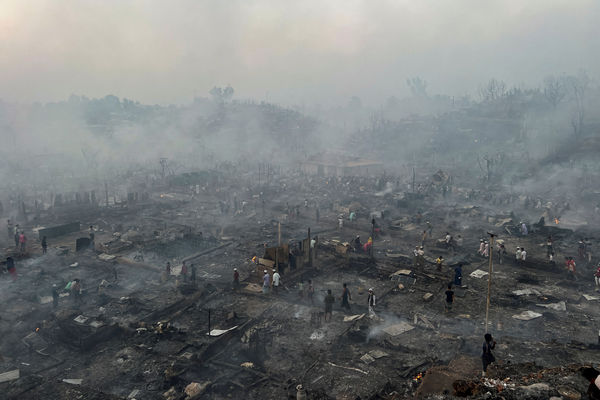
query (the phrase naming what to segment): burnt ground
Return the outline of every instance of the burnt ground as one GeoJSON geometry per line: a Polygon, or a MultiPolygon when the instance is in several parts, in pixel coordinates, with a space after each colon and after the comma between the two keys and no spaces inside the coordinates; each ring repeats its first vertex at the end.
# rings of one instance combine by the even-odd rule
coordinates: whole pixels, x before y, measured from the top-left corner
{"type": "MultiPolygon", "coordinates": [[[[322,180],[298,175],[275,178],[259,191],[244,183],[245,176],[233,174],[227,179],[212,183],[193,195],[187,188],[155,186],[146,201],[85,207],[68,204],[43,212],[36,221],[22,222],[26,230],[79,220],[83,227],[95,225],[96,250],[75,251],[75,239],[87,235],[87,230],[51,239],[48,254],[42,256],[37,239],[30,242],[27,255],[17,258],[18,280],[13,283],[7,273],[1,275],[0,342],[0,373],[18,369],[21,377],[0,384],[4,397],[12,399],[147,399],[186,399],[185,388],[194,381],[200,384],[201,399],[256,398],[295,398],[299,383],[312,399],[396,399],[416,397],[450,398],[458,394],[474,398],[541,399],[585,393],[587,385],[577,369],[598,361],[598,295],[594,290],[593,274],[595,259],[578,259],[578,281],[570,280],[563,267],[564,256],[576,256],[579,234],[561,225],[539,226],[523,238],[516,227],[521,220],[534,222],[553,211],[524,205],[517,196],[510,200],[500,193],[479,197],[456,185],[447,197],[435,191],[419,196],[402,197],[398,187],[382,195],[379,179],[322,180]],[[276,247],[280,222],[282,242],[294,244],[306,238],[308,227],[319,239],[312,262],[300,262],[294,269],[281,264],[283,286],[278,294],[262,294],[260,288],[263,265],[254,265],[252,256],[264,256],[264,245],[276,247]],[[488,329],[497,340],[496,359],[486,378],[481,378],[480,354],[483,338],[488,278],[470,276],[474,270],[488,271],[488,260],[476,254],[479,239],[494,231],[510,251],[500,266],[495,258],[488,329]],[[364,242],[369,236],[374,210],[378,229],[373,256],[346,250],[343,245],[359,234],[364,242]],[[444,292],[458,262],[463,262],[463,287],[454,287],[457,299],[451,312],[444,312],[444,292]],[[50,298],[53,283],[62,288],[73,278],[81,278],[84,291],[80,299],[65,294],[55,309],[50,298]],[[425,263],[415,267],[411,249],[421,242],[427,219],[432,222],[433,235],[425,239],[425,263]],[[319,315],[328,288],[337,296],[331,322],[325,322],[319,315]],[[193,284],[178,274],[183,261],[197,265],[197,281],[193,284]],[[462,236],[462,244],[451,250],[438,243],[447,231],[462,236]],[[351,311],[341,308],[342,283],[347,283],[352,294],[351,311]],[[367,289],[373,288],[378,298],[375,317],[368,314],[367,289]],[[556,264],[547,261],[545,245],[548,234],[554,237],[556,264]],[[312,304],[299,288],[311,278],[316,292],[312,304]],[[515,247],[526,246],[529,256],[525,263],[514,262],[515,247]],[[240,271],[242,283],[238,290],[232,290],[233,267],[240,271]],[[530,321],[513,318],[527,310],[540,314],[530,321]],[[441,254],[447,259],[441,271],[436,270],[434,259],[441,254]],[[163,272],[167,260],[175,266],[170,277],[163,272]],[[344,214],[344,228],[338,229],[338,215],[344,214]],[[358,220],[348,221],[348,212],[355,211],[358,220]],[[220,201],[230,205],[230,210],[222,210],[220,201]],[[208,335],[214,328],[227,331],[208,335]]],[[[585,233],[594,247],[593,215],[585,233]]],[[[14,253],[7,240],[6,255],[14,253]]]]}

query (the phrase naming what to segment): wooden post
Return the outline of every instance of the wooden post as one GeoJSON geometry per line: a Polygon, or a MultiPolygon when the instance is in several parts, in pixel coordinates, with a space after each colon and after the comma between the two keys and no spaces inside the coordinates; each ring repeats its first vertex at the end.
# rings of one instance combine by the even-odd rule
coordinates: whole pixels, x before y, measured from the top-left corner
{"type": "Polygon", "coordinates": [[[493,256],[492,258],[494,239],[495,234],[487,232],[490,236],[489,259],[488,283],[488,287],[486,305],[485,327],[484,331],[487,333],[489,317],[489,310],[491,293],[492,271],[493,265],[492,267],[493,260],[493,256]]]}
{"type": "Polygon", "coordinates": [[[105,181],[105,193],[106,203],[106,207],[110,206],[109,205],[109,203],[108,190],[107,183],[105,181]]]}
{"type": "Polygon", "coordinates": [[[278,246],[281,246],[281,224],[282,223],[278,222],[278,246]]]}
{"type": "Polygon", "coordinates": [[[371,223],[372,224],[371,231],[371,236],[372,242],[370,248],[370,255],[372,261],[374,258],[374,235],[375,223],[375,219],[373,216],[371,223]]]}
{"type": "Polygon", "coordinates": [[[308,259],[309,267],[312,267],[312,261],[311,236],[311,231],[309,226],[308,231],[308,259]]]}

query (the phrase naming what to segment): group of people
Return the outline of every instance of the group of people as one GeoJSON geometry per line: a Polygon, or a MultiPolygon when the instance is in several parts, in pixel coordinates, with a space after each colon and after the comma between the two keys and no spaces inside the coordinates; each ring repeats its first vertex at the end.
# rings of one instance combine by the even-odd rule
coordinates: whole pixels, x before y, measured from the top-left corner
{"type": "MultiPolygon", "coordinates": [[[[278,271],[275,269],[272,270],[272,277],[265,268],[264,272],[263,279],[262,293],[267,294],[272,290],[273,294],[277,295],[279,292],[279,288],[281,284],[281,277],[278,271]]],[[[237,268],[234,272],[234,286],[235,283],[237,268]]],[[[237,277],[238,281],[239,286],[239,273],[237,277]]]]}
{"type": "Polygon", "coordinates": [[[24,232],[20,227],[19,224],[13,226],[11,220],[7,220],[7,231],[9,238],[13,239],[15,244],[15,248],[21,253],[25,253],[26,249],[27,242],[27,238],[24,232]]]}
{"type": "MultiPolygon", "coordinates": [[[[335,302],[335,298],[332,293],[332,289],[328,289],[324,300],[325,310],[325,321],[331,321],[332,315],[333,305],[335,302]]],[[[341,307],[349,313],[351,309],[350,301],[353,300],[349,289],[347,283],[343,283],[343,288],[342,293],[339,299],[341,300],[341,307]]],[[[367,302],[368,311],[370,316],[375,316],[375,307],[377,302],[376,297],[374,293],[374,289],[370,288],[368,291],[367,302]]]]}
{"type": "MultiPolygon", "coordinates": [[[[189,270],[187,265],[185,261],[182,263],[179,275],[184,282],[191,281],[189,282],[196,283],[196,278],[197,270],[195,264],[191,264],[189,270]],[[189,278],[187,277],[189,272],[189,278]]],[[[172,273],[173,269],[171,263],[167,261],[164,276],[164,281],[168,281],[172,273]]]]}

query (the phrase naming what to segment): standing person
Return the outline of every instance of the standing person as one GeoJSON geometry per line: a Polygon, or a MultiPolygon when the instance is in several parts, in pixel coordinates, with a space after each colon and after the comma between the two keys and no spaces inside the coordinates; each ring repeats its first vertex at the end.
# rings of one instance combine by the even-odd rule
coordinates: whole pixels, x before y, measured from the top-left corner
{"type": "Polygon", "coordinates": [[[486,258],[489,257],[489,243],[490,242],[486,241],[484,243],[484,250],[482,255],[486,258]]]}
{"type": "Polygon", "coordinates": [[[463,243],[463,239],[461,235],[459,235],[461,234],[457,235],[456,243],[456,247],[461,248],[462,248],[463,243]]]}
{"type": "Polygon", "coordinates": [[[75,302],[80,302],[81,298],[81,285],[80,281],[77,277],[72,283],[70,287],[71,293],[75,302]]]}
{"type": "Polygon", "coordinates": [[[25,253],[26,247],[27,239],[24,233],[25,232],[21,232],[19,236],[19,243],[20,251],[21,253],[25,253]]]}
{"type": "Polygon", "coordinates": [[[182,264],[180,275],[182,276],[184,282],[188,281],[187,280],[187,272],[188,274],[187,266],[185,262],[185,260],[182,264]]]}
{"type": "Polygon", "coordinates": [[[454,285],[457,286],[462,286],[462,264],[458,264],[455,268],[454,285]]]}
{"type": "Polygon", "coordinates": [[[549,236],[547,240],[546,246],[547,252],[547,257],[548,257],[550,261],[553,261],[554,253],[553,244],[553,240],[551,236],[549,236]]]}
{"type": "Polygon", "coordinates": [[[427,232],[425,229],[422,234],[421,243],[422,246],[426,245],[425,244],[426,238],[427,240],[427,232]]]}
{"type": "Polygon", "coordinates": [[[440,255],[436,260],[436,266],[437,271],[442,271],[442,268],[444,260],[442,256],[440,255]]]}
{"type": "Polygon", "coordinates": [[[517,263],[520,263],[521,259],[522,259],[521,254],[521,248],[519,247],[518,246],[515,254],[515,256],[517,263]]]}
{"type": "Polygon", "coordinates": [[[90,225],[89,227],[89,231],[90,247],[93,251],[95,248],[95,234],[94,230],[93,225],[90,225]]]}
{"type": "Polygon", "coordinates": [[[343,229],[343,217],[340,215],[338,218],[338,229],[341,230],[343,229]]]}
{"type": "Polygon", "coordinates": [[[308,280],[307,295],[311,305],[314,305],[314,287],[311,279],[308,280]]]}
{"type": "Polygon", "coordinates": [[[171,266],[170,262],[167,262],[166,267],[166,277],[168,280],[171,274],[171,266]]]}
{"type": "Polygon", "coordinates": [[[14,239],[15,243],[15,248],[18,249],[19,249],[19,244],[20,234],[17,228],[18,226],[17,224],[17,227],[15,227],[14,239]]]}
{"type": "Polygon", "coordinates": [[[431,221],[427,221],[426,223],[426,227],[430,238],[431,236],[432,238],[432,232],[433,228],[431,223],[429,222],[431,221]]]}
{"type": "Polygon", "coordinates": [[[320,212],[318,206],[316,209],[316,222],[319,223],[320,216],[320,212]]]}
{"type": "Polygon", "coordinates": [[[15,263],[13,258],[9,256],[6,260],[6,268],[10,275],[13,282],[16,281],[17,277],[17,273],[15,263]]]}
{"type": "MultiPolygon", "coordinates": [[[[191,270],[191,276],[190,278],[191,282],[195,284],[196,282],[196,268],[195,264],[191,264],[190,268],[191,270]]],[[[236,268],[235,270],[237,270],[236,268]]]]}
{"type": "Polygon", "coordinates": [[[479,247],[478,252],[479,255],[483,256],[485,245],[484,240],[482,239],[480,239],[479,247]]]}
{"type": "Polygon", "coordinates": [[[569,275],[570,278],[574,280],[577,280],[576,275],[576,264],[573,258],[574,257],[569,257],[567,263],[567,268],[569,275]]]}
{"type": "MultiPolygon", "coordinates": [[[[239,278],[240,276],[238,271],[237,268],[234,268],[233,277],[233,289],[236,290],[238,289],[240,285],[239,278]]],[[[194,275],[195,277],[195,273],[194,271],[194,275]]]]}
{"type": "Polygon", "coordinates": [[[262,272],[264,273],[263,278],[263,292],[264,294],[268,294],[269,293],[270,283],[270,276],[267,270],[266,269],[262,272]]]}
{"type": "Polygon", "coordinates": [[[483,345],[482,361],[483,367],[482,376],[484,377],[486,376],[487,368],[491,363],[495,362],[495,358],[493,354],[492,355],[492,350],[495,348],[496,342],[492,337],[492,335],[487,332],[484,336],[485,341],[483,345]]]}
{"type": "Polygon", "coordinates": [[[59,300],[59,296],[58,289],[56,284],[53,284],[52,291],[53,304],[53,308],[57,308],[59,300]]]}
{"type": "Polygon", "coordinates": [[[273,274],[272,281],[273,291],[275,295],[277,295],[279,291],[280,279],[281,278],[279,273],[274,269],[273,270],[273,274]]]}
{"type": "Polygon", "coordinates": [[[329,321],[331,321],[333,304],[335,301],[335,299],[332,293],[331,289],[327,289],[327,294],[324,300],[325,306],[325,321],[327,321],[329,316],[329,321]]]}
{"type": "Polygon", "coordinates": [[[598,264],[597,269],[594,275],[595,279],[596,291],[600,291],[600,264],[598,264]]]}
{"type": "Polygon", "coordinates": [[[424,267],[425,260],[424,257],[424,250],[423,246],[420,246],[417,252],[418,256],[418,264],[420,267],[424,267]]]}
{"type": "Polygon", "coordinates": [[[13,231],[13,225],[10,219],[8,219],[7,222],[7,229],[8,239],[9,241],[12,237],[14,232],[13,231]]]}
{"type": "Polygon", "coordinates": [[[454,299],[454,292],[452,289],[452,284],[448,284],[447,289],[445,292],[446,297],[445,306],[445,312],[452,310],[452,307],[454,299]]]}
{"type": "Polygon", "coordinates": [[[523,236],[527,236],[528,234],[528,230],[526,225],[525,222],[521,222],[521,233],[523,236]]]}
{"type": "Polygon", "coordinates": [[[342,301],[341,304],[343,308],[350,312],[351,310],[350,303],[349,305],[349,300],[351,300],[351,295],[346,283],[343,283],[343,292],[341,298],[342,301]]]}
{"type": "Polygon", "coordinates": [[[413,267],[416,269],[419,263],[419,246],[416,246],[414,250],[413,251],[414,259],[414,263],[413,267]]]}
{"type": "Polygon", "coordinates": [[[453,244],[452,237],[449,232],[446,232],[445,239],[445,244],[447,249],[454,245],[453,244]]]}
{"type": "Polygon", "coordinates": [[[525,248],[522,247],[521,250],[521,261],[525,262],[526,261],[527,253],[525,249],[525,248]]]}
{"type": "Polygon", "coordinates": [[[46,254],[47,252],[47,241],[46,236],[43,236],[41,243],[42,250],[43,254],[46,254]]]}
{"type": "Polygon", "coordinates": [[[373,288],[370,288],[368,292],[368,305],[369,315],[371,316],[375,316],[375,313],[374,308],[376,305],[376,296],[375,296],[373,288]]]}
{"type": "Polygon", "coordinates": [[[584,256],[585,248],[585,244],[583,240],[584,239],[580,239],[578,243],[578,256],[579,258],[583,258],[584,256]]]}
{"type": "Polygon", "coordinates": [[[586,238],[584,240],[585,249],[584,247],[584,256],[586,256],[588,260],[588,263],[591,263],[592,259],[591,245],[591,241],[586,238]]]}
{"type": "Polygon", "coordinates": [[[498,261],[502,266],[504,257],[507,253],[504,244],[499,244],[498,249],[498,261]]]}

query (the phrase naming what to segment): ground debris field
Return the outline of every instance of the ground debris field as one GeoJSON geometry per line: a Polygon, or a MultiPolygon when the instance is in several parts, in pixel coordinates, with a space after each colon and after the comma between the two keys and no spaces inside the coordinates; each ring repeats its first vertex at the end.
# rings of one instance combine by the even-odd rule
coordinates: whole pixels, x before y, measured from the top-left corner
{"type": "Polygon", "coordinates": [[[127,198],[93,202],[66,201],[37,211],[34,219],[21,216],[18,227],[29,239],[24,250],[14,247],[12,221],[5,227],[5,256],[13,258],[16,268],[1,275],[0,344],[0,388],[5,399],[219,399],[244,398],[385,399],[423,398],[572,399],[586,397],[587,384],[579,369],[596,364],[600,358],[598,326],[600,296],[594,284],[597,215],[588,215],[588,224],[578,226],[577,214],[561,211],[561,221],[556,206],[540,207],[532,200],[490,192],[484,196],[432,170],[433,181],[445,179],[445,185],[406,189],[396,176],[328,178],[297,172],[277,172],[259,186],[244,184],[257,179],[242,166],[214,169],[220,177],[201,186],[161,182],[127,198]],[[497,343],[493,353],[496,360],[482,377],[482,345],[487,331],[497,343]],[[479,253],[481,240],[491,241],[491,250],[493,264],[487,330],[485,324],[490,258],[479,253]],[[573,256],[578,268],[573,276],[566,270],[564,258],[573,256]],[[329,289],[333,296],[332,314],[327,315],[325,303],[329,289]],[[526,260],[516,260],[516,247],[526,248],[526,260]],[[455,295],[451,308],[446,303],[448,283],[455,295]],[[349,292],[347,305],[342,303],[344,282],[349,292]],[[273,287],[274,270],[280,275],[279,286],[273,287]],[[41,247],[41,235],[46,236],[47,252],[41,247]],[[369,291],[376,296],[371,308],[369,291]]]}

